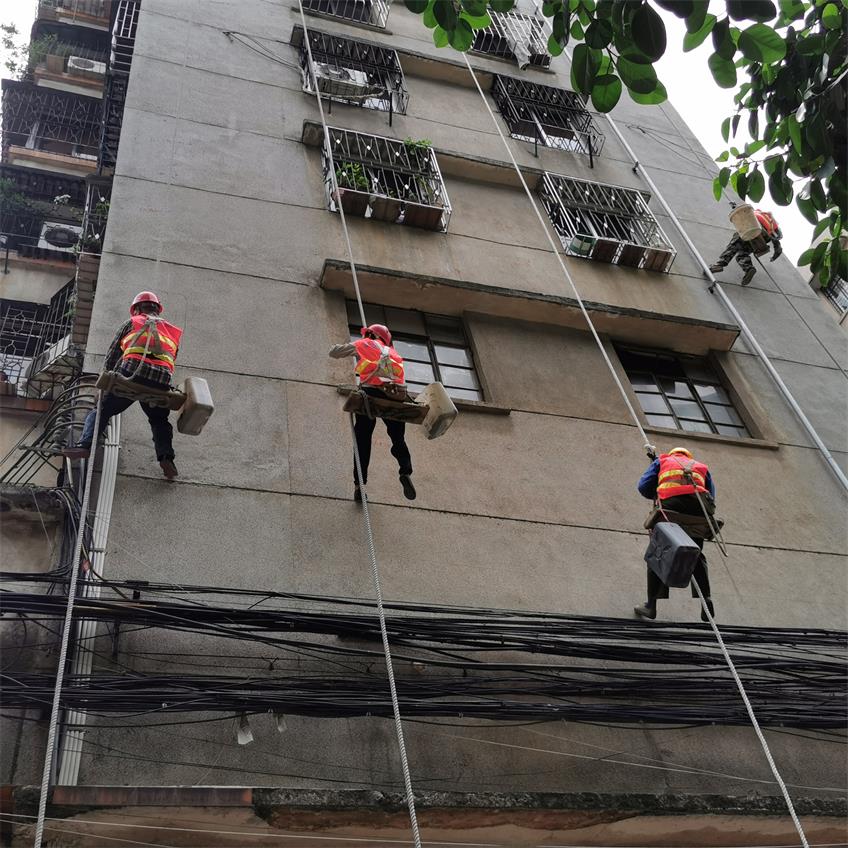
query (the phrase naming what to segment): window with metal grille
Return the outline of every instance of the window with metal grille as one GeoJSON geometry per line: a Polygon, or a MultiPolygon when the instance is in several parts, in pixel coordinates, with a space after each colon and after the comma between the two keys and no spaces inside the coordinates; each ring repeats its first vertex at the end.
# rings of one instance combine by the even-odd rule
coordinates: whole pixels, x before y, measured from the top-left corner
{"type": "Polygon", "coordinates": [[[303,0],[302,4],[305,11],[317,13],[357,23],[361,23],[383,28],[386,24],[389,9],[387,0],[303,0]]]}
{"type": "Polygon", "coordinates": [[[713,368],[705,358],[691,357],[664,352],[618,347],[617,352],[649,424],[683,431],[709,433],[750,438],[750,432],[735,408],[727,391],[713,368]]]}
{"type": "Polygon", "coordinates": [[[600,154],[605,138],[598,131],[581,97],[573,92],[510,77],[495,75],[492,90],[493,97],[508,127],[513,138],[592,156],[600,154]]]}
{"type": "Polygon", "coordinates": [[[322,147],[325,184],[330,211],[338,211],[341,204],[347,216],[356,216],[440,231],[447,230],[451,209],[434,151],[427,142],[404,141],[331,127],[329,131],[331,155],[322,147]],[[334,189],[331,173],[335,174],[338,191],[334,189]]]}
{"type": "Polygon", "coordinates": [[[472,51],[502,58],[514,60],[522,71],[530,65],[543,68],[549,68],[551,57],[547,50],[547,43],[550,32],[548,23],[535,15],[514,11],[499,13],[490,8],[488,12],[492,21],[491,25],[485,28],[476,30],[472,51]]]}
{"type": "MultiPolygon", "coordinates": [[[[432,382],[441,382],[451,398],[478,401],[483,400],[483,393],[476,373],[472,351],[466,338],[461,319],[364,303],[367,324],[382,323],[390,329],[393,346],[404,359],[405,377],[410,392],[416,393],[432,382]]],[[[361,338],[361,321],[356,301],[347,301],[347,310],[351,341],[361,338]]]]}
{"type": "Polygon", "coordinates": [[[841,314],[848,309],[848,283],[840,277],[836,276],[827,287],[823,289],[824,295],[835,307],[841,314]]]}
{"type": "Polygon", "coordinates": [[[315,80],[322,96],[330,102],[334,101],[389,112],[389,123],[394,112],[405,113],[409,95],[404,85],[404,77],[396,51],[388,48],[313,30],[308,33],[314,65],[314,80],[309,68],[309,57],[301,28],[295,28],[293,43],[301,48],[301,68],[304,90],[315,95],[315,80]]]}
{"type": "Polygon", "coordinates": [[[647,270],[668,271],[677,253],[648,207],[648,195],[634,189],[597,183],[545,172],[540,185],[540,195],[544,205],[566,251],[570,255],[647,270]]]}

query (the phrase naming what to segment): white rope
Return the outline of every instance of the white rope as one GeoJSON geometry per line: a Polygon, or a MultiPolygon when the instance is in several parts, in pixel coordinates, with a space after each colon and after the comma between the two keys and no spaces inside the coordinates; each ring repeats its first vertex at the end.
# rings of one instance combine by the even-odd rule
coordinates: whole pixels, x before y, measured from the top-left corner
{"type": "Polygon", "coordinates": [[[67,604],[63,626],[53,699],[47,737],[36,828],[34,848],[41,848],[45,823],[47,799],[50,786],[54,755],[54,750],[63,681],[66,667],[74,605],[78,579],[83,539],[87,524],[86,519],[95,463],[102,403],[102,392],[98,391],[95,407],[94,432],[91,451],[87,464],[82,503],[80,510],[80,517],[71,565],[67,604]]]}
{"type": "MultiPolygon", "coordinates": [[[[558,248],[527,184],[497,119],[487,100],[466,54],[462,54],[466,65],[484,104],[500,137],[542,228],[552,248],[566,279],[574,292],[587,323],[603,355],[605,361],[643,439],[646,449],[650,449],[647,438],[615,369],[601,342],[600,338],[586,309],[558,248]]],[[[802,841],[804,848],[808,848],[808,843],[794,809],[788,790],[779,773],[765,738],[762,733],[741,680],[738,675],[713,618],[708,609],[697,582],[692,580],[731,673],[736,683],[767,760],[784,796],[790,815],[802,841]]],[[[661,202],[670,211],[664,200],[660,197],[661,202]]]]}
{"type": "MultiPolygon", "coordinates": [[[[350,422],[358,484],[361,496],[368,551],[376,600],[394,720],[414,847],[421,848],[421,840],[417,820],[413,790],[395,681],[390,647],[388,637],[376,551],[368,510],[368,501],[354,427],[354,418],[351,414],[350,422]]],[[[314,86],[322,126],[332,193],[335,195],[345,240],[354,289],[363,328],[367,323],[362,300],[352,245],[334,167],[329,130],[322,104],[320,90],[315,72],[307,24],[301,0],[297,0],[303,29],[303,35],[308,57],[309,72],[314,86]]]]}
{"type": "Polygon", "coordinates": [[[760,727],[746,691],[702,593],[697,581],[693,578],[691,582],[696,591],[725,660],[737,686],[756,734],[760,742],[771,770],[781,790],[791,818],[800,838],[804,848],[809,848],[809,844],[797,815],[789,792],[780,774],[770,751],[768,744],[760,727]]]}
{"type": "Polygon", "coordinates": [[[643,447],[648,451],[653,451],[653,447],[650,443],[642,425],[617,372],[589,315],[582,298],[566,266],[559,249],[555,242],[518,165],[498,121],[483,92],[476,75],[468,59],[467,54],[463,53],[463,57],[477,89],[498,133],[540,224],[565,277],[571,288],[592,334],[633,420],[643,440],[643,447]]]}

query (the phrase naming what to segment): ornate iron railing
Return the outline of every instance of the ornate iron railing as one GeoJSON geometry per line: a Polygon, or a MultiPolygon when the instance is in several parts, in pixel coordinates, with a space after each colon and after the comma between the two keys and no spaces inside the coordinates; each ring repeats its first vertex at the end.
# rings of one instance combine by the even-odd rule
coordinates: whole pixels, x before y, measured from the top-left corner
{"type": "Polygon", "coordinates": [[[119,0],[114,24],[112,30],[112,46],[110,62],[110,71],[114,74],[129,76],[133,54],[140,8],[140,0],[119,0]]]}
{"type": "MultiPolygon", "coordinates": [[[[309,37],[314,66],[314,76],[321,94],[331,105],[333,101],[389,112],[389,122],[391,126],[393,112],[405,113],[409,95],[404,85],[404,76],[396,51],[388,48],[310,29],[309,37]]],[[[299,27],[295,34],[295,43],[301,44],[301,67],[304,90],[315,95],[315,83],[309,68],[309,58],[302,31],[299,27]]]]}
{"type": "Polygon", "coordinates": [[[493,97],[513,137],[522,140],[573,152],[587,154],[592,157],[600,154],[606,139],[598,130],[591,115],[579,95],[566,90],[495,74],[492,90],[493,97]]]}
{"type": "Polygon", "coordinates": [[[499,13],[489,9],[492,22],[490,26],[476,31],[474,41],[471,49],[476,52],[502,58],[514,60],[522,71],[529,66],[548,68],[552,58],[547,51],[547,44],[550,33],[550,26],[547,21],[537,15],[514,11],[499,13]]]}
{"type": "Polygon", "coordinates": [[[427,143],[397,140],[338,128],[329,128],[331,154],[323,150],[325,184],[329,208],[336,212],[341,204],[346,215],[362,217],[441,231],[447,230],[451,209],[435,153],[427,143]],[[335,173],[338,193],[334,191],[331,173],[335,173]]]}
{"type": "Polygon", "coordinates": [[[648,207],[648,196],[638,190],[602,184],[545,172],[540,187],[541,199],[568,255],[649,270],[668,271],[676,254],[667,237],[648,207]]]}
{"type": "Polygon", "coordinates": [[[389,11],[389,5],[387,0],[302,0],[304,10],[346,20],[378,27],[385,27],[389,11]]]}

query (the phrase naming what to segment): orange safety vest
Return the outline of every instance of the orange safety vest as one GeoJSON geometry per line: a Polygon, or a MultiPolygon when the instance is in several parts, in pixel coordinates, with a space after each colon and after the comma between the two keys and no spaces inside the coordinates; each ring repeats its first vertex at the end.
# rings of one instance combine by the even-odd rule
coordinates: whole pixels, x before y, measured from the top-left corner
{"type": "Polygon", "coordinates": [[[359,385],[379,387],[387,383],[404,385],[404,372],[403,359],[393,348],[373,339],[360,339],[353,342],[358,357],[355,371],[359,385]]]}
{"type": "Polygon", "coordinates": [[[755,210],[755,215],[762,228],[767,235],[770,236],[774,235],[778,229],[777,221],[771,213],[760,210],[755,210]]]}
{"type": "Polygon", "coordinates": [[[132,315],[132,329],[121,339],[122,361],[139,361],[155,366],[164,367],[173,374],[175,361],[182,333],[182,329],[158,317],[149,315],[132,315]]]}
{"type": "Polygon", "coordinates": [[[659,457],[660,462],[658,479],[657,494],[660,500],[681,495],[690,495],[696,492],[707,493],[706,480],[708,469],[706,465],[697,461],[678,454],[663,454],[659,457]],[[694,484],[689,482],[688,471],[694,484]]]}

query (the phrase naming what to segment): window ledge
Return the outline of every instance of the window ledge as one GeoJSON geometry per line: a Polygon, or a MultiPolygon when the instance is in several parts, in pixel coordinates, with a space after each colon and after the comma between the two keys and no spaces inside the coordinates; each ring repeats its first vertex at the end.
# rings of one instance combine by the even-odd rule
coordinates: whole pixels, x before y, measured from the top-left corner
{"type": "Polygon", "coordinates": [[[696,432],[651,426],[647,425],[643,429],[648,433],[672,437],[677,440],[690,438],[701,441],[715,442],[743,447],[751,447],[770,450],[778,450],[781,445],[777,442],[763,439],[735,437],[718,434],[696,432]]]}
{"type": "MultiPolygon", "coordinates": [[[[500,415],[504,416],[510,415],[512,411],[510,407],[505,407],[483,401],[473,401],[451,398],[458,410],[469,412],[476,412],[481,414],[500,415]]],[[[337,394],[347,396],[356,391],[356,386],[349,384],[337,385],[337,394]]]]}

